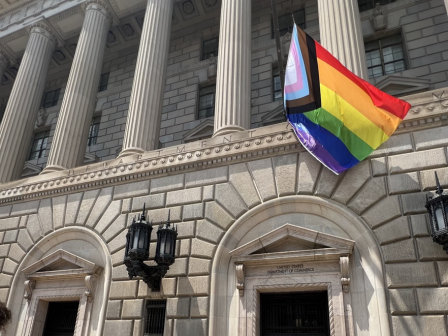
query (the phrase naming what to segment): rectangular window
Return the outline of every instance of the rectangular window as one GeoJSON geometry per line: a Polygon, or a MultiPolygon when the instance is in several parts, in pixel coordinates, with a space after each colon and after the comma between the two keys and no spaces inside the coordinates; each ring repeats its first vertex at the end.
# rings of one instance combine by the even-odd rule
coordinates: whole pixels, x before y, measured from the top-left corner
{"type": "Polygon", "coordinates": [[[200,89],[199,96],[199,100],[198,119],[202,119],[210,117],[213,117],[215,112],[215,99],[216,85],[212,85],[214,86],[210,86],[200,89]]]}
{"type": "Polygon", "coordinates": [[[89,132],[88,143],[87,145],[89,146],[94,145],[97,143],[98,132],[100,124],[101,116],[97,116],[99,117],[94,117],[90,126],[89,132]]]}
{"type": "Polygon", "coordinates": [[[147,301],[146,309],[146,316],[144,336],[163,336],[164,328],[165,317],[166,305],[166,301],[162,300],[147,301]]]}
{"type": "Polygon", "coordinates": [[[57,104],[59,99],[60,89],[52,91],[46,93],[44,97],[43,107],[46,108],[47,108],[58,105],[57,104]]]}
{"type": "Polygon", "coordinates": [[[283,101],[283,95],[281,81],[279,73],[278,67],[274,67],[276,68],[273,68],[273,93],[274,101],[283,101]]]}
{"type": "Polygon", "coordinates": [[[73,335],[75,331],[79,302],[50,302],[48,308],[43,335],[46,336],[73,335]]]}
{"type": "Polygon", "coordinates": [[[395,2],[397,0],[358,0],[359,11],[362,12],[371,9],[375,8],[376,4],[379,3],[380,5],[384,5],[395,2]]]}
{"type": "Polygon", "coordinates": [[[369,42],[365,44],[367,68],[368,68],[369,78],[373,78],[406,70],[406,65],[402,42],[401,34],[397,34],[369,42]]]}
{"type": "Polygon", "coordinates": [[[49,135],[50,131],[48,130],[49,131],[38,132],[40,133],[35,133],[34,138],[32,145],[31,151],[29,156],[29,160],[31,160],[38,159],[42,157],[46,149],[49,135]]]}
{"type": "Polygon", "coordinates": [[[213,56],[218,56],[219,40],[218,38],[214,38],[203,42],[202,53],[202,60],[204,60],[208,59],[213,56]]]}
{"type": "Polygon", "coordinates": [[[107,90],[108,82],[110,73],[106,73],[101,75],[100,80],[98,91],[99,92],[107,90]]]}
{"type": "MultiPolygon", "coordinates": [[[[279,24],[279,28],[280,36],[282,36],[289,32],[290,33],[292,34],[294,25],[293,27],[294,22],[292,18],[292,15],[294,15],[294,19],[296,24],[302,29],[306,29],[305,13],[305,9],[294,11],[293,14],[289,13],[278,17],[279,24]]],[[[274,26],[272,23],[272,37],[275,38],[274,26]]]]}

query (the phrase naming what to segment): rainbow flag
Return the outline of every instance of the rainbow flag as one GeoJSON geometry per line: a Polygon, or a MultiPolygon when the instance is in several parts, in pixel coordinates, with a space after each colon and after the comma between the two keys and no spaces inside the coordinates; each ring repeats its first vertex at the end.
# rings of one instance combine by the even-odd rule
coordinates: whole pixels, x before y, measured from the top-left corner
{"type": "Polygon", "coordinates": [[[352,167],[364,159],[389,138],[395,131],[410,109],[410,104],[387,94],[352,73],[318,43],[295,25],[290,48],[285,77],[284,102],[288,120],[291,124],[299,140],[308,151],[324,165],[335,173],[339,174],[352,167]]]}

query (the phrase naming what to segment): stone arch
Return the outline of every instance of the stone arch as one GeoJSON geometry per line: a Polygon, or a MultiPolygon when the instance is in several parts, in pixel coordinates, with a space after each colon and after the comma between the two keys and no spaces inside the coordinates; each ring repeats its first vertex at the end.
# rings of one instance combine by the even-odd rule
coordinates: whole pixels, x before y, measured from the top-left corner
{"type": "Polygon", "coordinates": [[[314,196],[300,196],[288,196],[268,201],[253,208],[240,217],[228,230],[218,245],[212,265],[212,273],[210,296],[210,308],[209,335],[220,336],[237,334],[238,330],[230,329],[239,323],[232,323],[231,318],[237,319],[239,312],[238,296],[236,287],[235,268],[232,264],[229,252],[241,245],[244,236],[261,222],[286,214],[302,214],[318,216],[332,223],[355,242],[354,259],[350,267],[353,284],[352,295],[353,309],[355,324],[355,331],[357,335],[380,335],[387,336],[391,335],[386,292],[384,285],[384,264],[381,249],[372,231],[364,221],[350,210],[334,201],[314,196]]]}
{"type": "Polygon", "coordinates": [[[103,271],[100,275],[97,284],[90,323],[90,331],[89,335],[96,336],[101,336],[106,313],[112,269],[112,264],[108,248],[104,241],[96,233],[89,229],[81,227],[66,227],[50,233],[34,245],[28,252],[21,262],[13,279],[7,302],[7,306],[11,308],[14,312],[20,312],[20,314],[16,314],[6,332],[6,336],[20,335],[23,327],[23,320],[27,307],[27,302],[23,299],[24,291],[24,276],[22,270],[44,257],[52,253],[61,247],[69,252],[74,252],[81,257],[95,261],[95,264],[103,267],[103,271]]]}

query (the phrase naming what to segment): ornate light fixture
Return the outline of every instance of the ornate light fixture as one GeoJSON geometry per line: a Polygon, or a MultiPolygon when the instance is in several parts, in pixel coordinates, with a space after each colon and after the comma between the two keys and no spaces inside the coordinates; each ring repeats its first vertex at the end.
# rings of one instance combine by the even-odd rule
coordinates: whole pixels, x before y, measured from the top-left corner
{"type": "Polygon", "coordinates": [[[149,253],[150,239],[153,228],[152,221],[149,224],[146,220],[145,211],[145,205],[142,214],[139,216],[137,222],[134,218],[126,236],[126,244],[124,262],[127,268],[128,274],[130,279],[137,277],[142,277],[144,282],[154,291],[160,291],[161,280],[166,274],[170,267],[175,261],[176,239],[178,234],[176,228],[170,224],[170,211],[166,224],[161,223],[157,232],[157,245],[155,259],[157,266],[149,266],[143,262],[149,260],[149,253]]]}
{"type": "Polygon", "coordinates": [[[434,242],[443,245],[443,249],[448,253],[448,194],[443,194],[443,190],[440,185],[439,178],[438,180],[437,172],[435,172],[436,185],[437,187],[435,192],[438,196],[427,196],[427,200],[426,207],[428,211],[430,219],[431,233],[434,242]]]}

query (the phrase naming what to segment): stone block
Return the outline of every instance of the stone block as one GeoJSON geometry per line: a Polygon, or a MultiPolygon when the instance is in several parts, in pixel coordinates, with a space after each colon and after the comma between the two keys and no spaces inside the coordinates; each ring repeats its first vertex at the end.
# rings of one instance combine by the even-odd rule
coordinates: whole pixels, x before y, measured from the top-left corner
{"type": "Polygon", "coordinates": [[[106,319],[120,319],[121,315],[122,301],[120,300],[112,300],[108,302],[106,319]]]}
{"type": "Polygon", "coordinates": [[[357,213],[360,214],[373,205],[382,199],[387,196],[385,180],[383,176],[378,178],[374,178],[367,182],[360,192],[357,195],[347,206],[357,213]]]}
{"type": "Polygon", "coordinates": [[[370,169],[368,161],[364,161],[348,170],[335,192],[332,198],[336,201],[340,203],[345,204],[352,199],[354,195],[358,192],[365,183],[371,178],[370,169]]]}
{"type": "Polygon", "coordinates": [[[169,208],[165,208],[153,210],[148,211],[147,216],[148,221],[149,220],[153,220],[155,224],[156,223],[166,221],[168,217],[168,213],[170,212],[170,218],[171,222],[180,222],[181,220],[182,206],[177,206],[175,207],[169,208]]]}
{"type": "Polygon", "coordinates": [[[0,274],[0,287],[10,287],[12,282],[13,276],[11,275],[4,274],[0,274]]]}
{"type": "Polygon", "coordinates": [[[33,240],[35,242],[39,241],[42,237],[43,236],[40,223],[37,214],[32,214],[34,215],[29,215],[27,223],[27,229],[30,235],[30,236],[33,240]]]}
{"type": "Polygon", "coordinates": [[[160,292],[152,292],[152,291],[143,280],[138,281],[140,282],[138,292],[138,298],[150,298],[159,299],[163,297],[174,297],[176,294],[176,290],[177,278],[162,278],[161,287],[160,292]]]}
{"type": "Polygon", "coordinates": [[[104,239],[108,242],[110,241],[127,227],[128,224],[127,219],[127,214],[123,214],[118,216],[110,226],[104,231],[102,235],[104,239]]]}
{"type": "Polygon", "coordinates": [[[417,263],[390,264],[386,265],[386,278],[387,284],[389,288],[416,287],[433,286],[437,286],[437,282],[435,270],[433,262],[420,262],[417,263]]]}
{"type": "Polygon", "coordinates": [[[149,180],[147,181],[141,181],[133,183],[128,183],[121,185],[116,186],[114,190],[114,192],[113,199],[116,200],[135,197],[146,195],[149,193],[149,188],[150,182],[149,180]]]}
{"type": "Polygon", "coordinates": [[[130,281],[124,281],[112,282],[111,285],[110,290],[110,294],[109,298],[112,299],[132,299],[137,297],[137,293],[138,281],[136,280],[132,280],[130,281]]]}
{"type": "Polygon", "coordinates": [[[202,186],[197,188],[183,189],[184,190],[172,191],[167,193],[166,206],[171,206],[187,204],[196,203],[202,202],[202,186]]]}
{"type": "Polygon", "coordinates": [[[441,167],[447,164],[444,148],[438,148],[436,149],[423,151],[421,152],[417,152],[392,156],[390,156],[388,162],[389,170],[391,174],[402,173],[410,171],[417,171],[421,170],[441,167]]]}
{"type": "Polygon", "coordinates": [[[185,175],[183,174],[178,174],[180,175],[175,175],[154,179],[151,181],[151,185],[150,192],[153,193],[157,193],[164,192],[181,189],[184,188],[185,184],[185,175]]]}
{"type": "Polygon", "coordinates": [[[145,205],[145,209],[148,210],[152,209],[163,208],[165,205],[165,194],[161,193],[162,194],[158,194],[134,198],[132,202],[132,212],[139,212],[143,210],[143,206],[145,205]]]}
{"type": "Polygon", "coordinates": [[[144,300],[142,299],[137,299],[133,300],[124,300],[123,304],[122,313],[122,317],[123,319],[132,318],[142,318],[143,316],[143,312],[144,300]]]}
{"type": "Polygon", "coordinates": [[[118,266],[122,264],[123,264],[124,255],[125,251],[125,249],[124,248],[111,255],[112,263],[113,266],[118,266]]]}
{"type": "Polygon", "coordinates": [[[20,217],[16,217],[12,218],[0,219],[0,230],[9,230],[18,228],[19,226],[20,217]]]}
{"type": "Polygon", "coordinates": [[[71,226],[75,225],[75,223],[78,211],[83,195],[82,191],[81,193],[72,194],[68,195],[67,200],[65,217],[64,222],[64,226],[71,226]]]}
{"type": "Polygon", "coordinates": [[[202,220],[204,221],[199,221],[197,222],[197,226],[196,233],[197,237],[211,242],[214,243],[218,243],[224,234],[224,231],[220,228],[213,224],[207,220],[202,220]]]}
{"type": "Polygon", "coordinates": [[[274,173],[277,189],[278,196],[293,195],[296,193],[297,177],[297,154],[291,154],[287,155],[283,155],[272,158],[274,169],[274,173]]]}
{"type": "Polygon", "coordinates": [[[12,205],[7,205],[9,206],[4,206],[0,207],[0,219],[10,217],[10,213],[12,208],[12,205]]]}
{"type": "Polygon", "coordinates": [[[191,252],[191,256],[196,257],[207,258],[212,259],[215,251],[216,245],[212,244],[209,243],[199,239],[192,239],[191,252]]]}
{"type": "Polygon", "coordinates": [[[184,222],[186,221],[179,223],[176,225],[178,232],[178,239],[190,238],[194,237],[195,233],[195,222],[193,221],[184,222]]]}
{"type": "Polygon", "coordinates": [[[443,316],[393,316],[392,319],[392,324],[395,336],[423,335],[440,336],[446,336],[446,330],[445,321],[443,316]]]}
{"type": "Polygon", "coordinates": [[[14,217],[19,216],[33,214],[37,213],[37,212],[39,205],[39,200],[36,200],[36,201],[14,204],[11,210],[10,217],[14,217]]]}
{"type": "Polygon", "coordinates": [[[76,220],[76,225],[80,225],[81,226],[85,225],[87,219],[90,214],[91,211],[101,190],[100,189],[96,189],[94,190],[86,191],[84,194],[78,213],[76,220]]]}
{"type": "Polygon", "coordinates": [[[113,267],[112,276],[112,280],[127,280],[129,279],[127,269],[126,271],[126,266],[123,264],[115,267],[113,267]]]}
{"type": "Polygon", "coordinates": [[[168,277],[179,276],[183,276],[187,275],[187,264],[188,258],[177,258],[174,264],[170,266],[170,268],[167,273],[166,276],[168,277]]]}
{"type": "MultiPolygon", "coordinates": [[[[9,247],[8,257],[13,260],[19,263],[20,263],[26,253],[25,252],[18,244],[11,244],[9,247]]],[[[2,248],[0,248],[0,256],[2,252],[2,248]]],[[[8,245],[4,245],[6,249],[7,247],[8,249],[8,245]]]]}
{"type": "Polygon", "coordinates": [[[211,260],[205,259],[193,258],[192,256],[189,261],[189,269],[188,274],[189,276],[198,275],[208,275],[210,274],[211,266],[212,265],[211,260]]]}
{"type": "Polygon", "coordinates": [[[417,296],[419,304],[420,312],[422,314],[444,314],[448,313],[448,304],[447,306],[448,298],[448,288],[417,288],[417,296]]]}
{"type": "Polygon", "coordinates": [[[387,175],[387,162],[385,157],[378,157],[380,158],[375,158],[371,159],[372,171],[374,177],[380,176],[387,175]]]}
{"type": "Polygon", "coordinates": [[[427,190],[432,191],[436,189],[435,173],[436,171],[441,185],[443,189],[444,188],[448,187],[448,168],[438,168],[440,169],[421,171],[420,174],[421,181],[422,187],[422,189],[426,191],[427,190]]]}
{"type": "Polygon", "coordinates": [[[423,237],[419,238],[416,238],[420,261],[441,260],[448,260],[448,255],[442,248],[442,246],[434,242],[431,237],[423,237]]]}
{"type": "Polygon", "coordinates": [[[134,320],[133,336],[138,336],[143,335],[144,321],[143,319],[137,319],[139,320],[134,320]]]}
{"type": "Polygon", "coordinates": [[[398,196],[389,196],[382,200],[364,213],[362,217],[369,225],[373,229],[377,227],[382,224],[401,216],[400,204],[398,196]]]}
{"type": "Polygon", "coordinates": [[[419,180],[417,171],[416,172],[408,173],[396,175],[389,176],[388,179],[389,192],[391,195],[396,194],[414,192],[420,191],[420,187],[419,180]]]}
{"type": "Polygon", "coordinates": [[[53,221],[52,208],[51,199],[45,199],[41,200],[40,205],[38,211],[38,215],[44,235],[46,235],[51,232],[53,231],[53,221]]]}
{"type": "Polygon", "coordinates": [[[164,330],[163,336],[172,336],[173,334],[174,324],[174,320],[172,319],[166,319],[164,330]]]}
{"type": "Polygon", "coordinates": [[[390,299],[390,307],[392,315],[399,315],[403,314],[414,315],[417,313],[417,309],[413,289],[389,289],[390,299]]]}
{"type": "Polygon", "coordinates": [[[196,204],[192,204],[184,205],[183,208],[183,220],[191,220],[200,219],[204,218],[204,203],[198,203],[196,204]]]}
{"type": "Polygon", "coordinates": [[[377,238],[381,245],[387,244],[396,241],[412,237],[411,236],[408,221],[408,217],[400,217],[375,229],[374,232],[377,238]]]}
{"type": "MultiPolygon", "coordinates": [[[[231,184],[228,183],[224,184],[220,184],[215,186],[215,200],[229,213],[235,218],[240,217],[243,213],[247,211],[247,207],[240,197],[231,184]]],[[[212,202],[206,203],[210,210],[212,202]]]]}
{"type": "Polygon", "coordinates": [[[22,228],[19,232],[17,242],[23,250],[28,251],[33,245],[34,244],[27,230],[23,229],[22,228]]]}
{"type": "Polygon", "coordinates": [[[419,215],[416,215],[410,216],[411,225],[413,234],[414,237],[427,236],[430,234],[428,227],[428,223],[429,219],[427,214],[423,214],[419,215]]]}
{"type": "Polygon", "coordinates": [[[310,153],[306,152],[299,153],[298,175],[298,179],[297,194],[311,194],[314,192],[318,177],[322,166],[310,153]]]}
{"type": "Polygon", "coordinates": [[[53,221],[54,229],[56,230],[63,227],[64,225],[65,210],[67,197],[66,195],[62,196],[52,198],[53,210],[53,221]]]}
{"type": "Polygon", "coordinates": [[[228,182],[228,167],[219,167],[210,169],[195,171],[196,172],[187,173],[185,178],[186,182],[186,187],[189,188],[214,184],[228,182]]]}
{"type": "Polygon", "coordinates": [[[205,218],[209,220],[225,230],[228,229],[233,222],[234,220],[222,207],[215,202],[208,202],[207,204],[206,202],[205,214],[205,218]]]}
{"type": "Polygon", "coordinates": [[[229,180],[234,188],[239,194],[249,208],[251,208],[261,203],[260,198],[256,189],[253,183],[253,181],[245,163],[229,166],[229,172],[230,176],[229,180]]]}
{"type": "Polygon", "coordinates": [[[207,319],[178,319],[174,321],[174,327],[173,336],[207,336],[207,319]]]}
{"type": "Polygon", "coordinates": [[[248,166],[250,170],[260,196],[265,201],[272,199],[277,197],[277,194],[274,179],[273,169],[271,159],[264,159],[260,160],[248,162],[248,166]]]}
{"type": "Polygon", "coordinates": [[[317,185],[315,195],[329,198],[333,193],[338,183],[343,177],[344,176],[334,174],[334,173],[325,167],[323,167],[322,170],[321,174],[317,183],[317,185]]]}
{"type": "Polygon", "coordinates": [[[103,335],[112,336],[132,336],[133,328],[133,321],[131,320],[126,321],[122,320],[117,321],[113,320],[106,320],[104,326],[104,328],[103,335]]]}
{"type": "Polygon", "coordinates": [[[427,149],[443,147],[448,145],[448,126],[441,126],[443,127],[438,127],[425,130],[419,131],[413,133],[415,147],[417,151],[427,149]]]}
{"type": "Polygon", "coordinates": [[[9,254],[10,248],[11,245],[7,244],[3,244],[1,245],[0,246],[0,258],[2,258],[7,257],[10,253],[9,254]]]}
{"type": "Polygon", "coordinates": [[[191,300],[190,316],[193,318],[207,317],[208,315],[209,298],[207,297],[192,297],[191,300]]]}
{"type": "Polygon", "coordinates": [[[30,216],[26,215],[25,216],[21,216],[20,219],[19,224],[19,228],[26,228],[27,226],[28,217],[30,216]]]}
{"type": "Polygon", "coordinates": [[[130,213],[132,210],[132,199],[123,199],[122,202],[122,208],[121,212],[124,213],[130,213]]]}
{"type": "Polygon", "coordinates": [[[8,243],[13,243],[17,242],[17,238],[19,231],[20,230],[9,230],[11,231],[6,231],[4,234],[3,240],[3,244],[8,243]]]}
{"type": "Polygon", "coordinates": [[[181,257],[186,257],[190,256],[190,249],[191,243],[190,239],[183,239],[179,240],[178,238],[176,245],[176,258],[181,257]]]}
{"type": "Polygon", "coordinates": [[[189,317],[190,303],[190,298],[188,297],[186,298],[169,298],[167,299],[166,308],[166,316],[169,318],[182,318],[189,317]]]}
{"type": "Polygon", "coordinates": [[[4,289],[0,289],[0,301],[2,302],[6,302],[8,300],[9,292],[9,288],[2,288],[4,289]]]}
{"type": "Polygon", "coordinates": [[[403,213],[406,214],[410,214],[427,213],[427,209],[425,208],[427,192],[422,192],[420,193],[405,194],[401,196],[403,209],[403,213]]]}
{"type": "Polygon", "coordinates": [[[111,254],[112,254],[125,247],[126,243],[126,238],[127,230],[124,230],[109,242],[108,243],[109,250],[111,254]]]}
{"type": "Polygon", "coordinates": [[[381,156],[395,154],[411,152],[413,150],[411,136],[408,132],[404,134],[395,135],[391,137],[377,149],[373,153],[371,156],[381,156]]]}
{"type": "Polygon", "coordinates": [[[200,296],[209,295],[210,283],[210,276],[197,276],[195,277],[184,277],[178,278],[177,291],[177,296],[200,296]]]}
{"type": "Polygon", "coordinates": [[[99,220],[96,225],[94,223],[94,230],[99,233],[101,234],[102,233],[120,216],[121,212],[121,200],[116,200],[118,201],[112,201],[103,215],[99,220]]]}
{"type": "Polygon", "coordinates": [[[411,262],[417,260],[414,246],[413,239],[408,239],[382,246],[383,253],[384,257],[384,261],[387,263],[394,262],[411,262]]]}
{"type": "MultiPolygon", "coordinates": [[[[99,220],[103,215],[109,205],[112,201],[113,187],[109,187],[107,188],[103,188],[100,193],[94,205],[95,212],[93,210],[87,220],[86,225],[87,227],[91,228],[95,227],[99,220]]],[[[119,203],[119,200],[114,202],[119,203]]]]}
{"type": "Polygon", "coordinates": [[[214,199],[214,185],[203,186],[203,202],[213,201],[214,199]]]}
{"type": "Polygon", "coordinates": [[[2,273],[4,273],[14,275],[16,274],[16,270],[18,266],[18,263],[15,262],[10,259],[5,259],[3,264],[2,273]]]}
{"type": "Polygon", "coordinates": [[[448,286],[448,262],[446,261],[439,261],[437,262],[438,272],[439,276],[441,285],[444,286],[448,286]]]}

